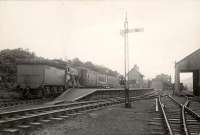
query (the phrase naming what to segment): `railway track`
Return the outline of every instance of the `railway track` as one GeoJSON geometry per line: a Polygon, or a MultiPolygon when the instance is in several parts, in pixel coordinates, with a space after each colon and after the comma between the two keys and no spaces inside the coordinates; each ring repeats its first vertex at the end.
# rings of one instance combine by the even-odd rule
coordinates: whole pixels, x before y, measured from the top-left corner
{"type": "MultiPolygon", "coordinates": [[[[181,135],[199,135],[200,133],[200,116],[198,115],[200,111],[198,112],[194,112],[196,111],[195,109],[190,107],[193,101],[189,100],[189,98],[187,97],[181,98],[176,97],[176,99],[173,97],[169,95],[161,97],[161,94],[158,99],[159,107],[160,108],[159,111],[151,121],[150,121],[153,126],[151,133],[155,135],[158,134],[181,135]]],[[[198,111],[200,106],[192,105],[198,108],[198,111]]]]}
{"type": "Polygon", "coordinates": [[[27,106],[41,104],[48,102],[52,100],[51,98],[48,98],[44,99],[39,99],[25,100],[19,100],[5,101],[1,101],[0,104],[0,111],[11,108],[13,108],[21,106],[27,106]]]}
{"type": "Polygon", "coordinates": [[[106,101],[100,100],[102,101],[97,101],[83,102],[60,105],[57,105],[41,107],[36,108],[26,109],[18,111],[15,111],[0,113],[0,121],[1,133],[3,134],[7,133],[11,134],[15,134],[20,132],[20,130],[24,129],[28,129],[31,127],[38,126],[51,121],[55,121],[64,120],[64,119],[70,117],[68,116],[76,115],[83,112],[101,108],[101,107],[111,105],[118,102],[114,102],[106,101]]]}
{"type": "MultiPolygon", "coordinates": [[[[23,134],[29,130],[31,128],[32,128],[54,121],[60,121],[76,115],[90,111],[93,111],[107,106],[120,104],[124,102],[124,98],[110,98],[112,99],[103,100],[87,101],[81,102],[77,102],[65,104],[51,105],[33,108],[20,110],[16,111],[12,111],[4,112],[0,113],[0,133],[3,134],[23,134]]],[[[154,92],[147,93],[143,95],[131,98],[131,101],[139,100],[142,99],[155,97],[158,93],[158,91],[152,91],[154,92]]]]}

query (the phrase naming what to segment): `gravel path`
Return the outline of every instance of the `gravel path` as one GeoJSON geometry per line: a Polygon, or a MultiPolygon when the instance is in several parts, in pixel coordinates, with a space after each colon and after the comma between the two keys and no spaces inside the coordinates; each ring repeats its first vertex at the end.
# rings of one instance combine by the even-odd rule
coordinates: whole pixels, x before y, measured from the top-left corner
{"type": "Polygon", "coordinates": [[[70,118],[64,121],[46,125],[36,130],[31,133],[33,135],[148,135],[148,134],[150,130],[148,124],[148,122],[151,118],[151,112],[155,110],[155,99],[150,99],[152,100],[143,100],[132,103],[132,108],[130,109],[126,109],[123,104],[106,108],[101,110],[91,112],[76,116],[77,117],[71,118],[70,118]]]}

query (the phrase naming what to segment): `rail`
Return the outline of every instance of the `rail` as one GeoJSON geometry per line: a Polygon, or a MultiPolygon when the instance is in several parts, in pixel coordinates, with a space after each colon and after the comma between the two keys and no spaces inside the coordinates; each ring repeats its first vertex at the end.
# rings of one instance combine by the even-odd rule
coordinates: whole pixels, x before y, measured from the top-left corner
{"type": "Polygon", "coordinates": [[[30,108],[26,109],[11,111],[5,112],[1,112],[0,114],[0,118],[5,117],[3,116],[9,115],[18,114],[26,112],[38,111],[43,110],[43,111],[47,110],[51,109],[49,110],[57,109],[63,107],[63,108],[76,106],[77,105],[83,105],[93,103],[99,102],[103,102],[105,100],[97,100],[93,101],[79,102],[65,104],[57,105],[51,105],[39,107],[30,108]]]}
{"type": "Polygon", "coordinates": [[[184,104],[177,103],[179,102],[177,101],[170,95],[168,95],[169,98],[180,107],[181,107],[181,115],[183,127],[184,133],[185,135],[189,135],[189,130],[188,130],[185,116],[185,111],[187,106],[189,102],[188,97],[186,97],[186,100],[184,104]]]}
{"type": "Polygon", "coordinates": [[[161,108],[163,117],[164,117],[165,123],[167,127],[168,131],[170,135],[174,135],[172,131],[172,129],[167,118],[163,105],[161,101],[161,99],[160,94],[158,98],[160,99],[158,99],[160,108],[161,108]]]}
{"type": "Polygon", "coordinates": [[[181,113],[182,117],[183,127],[185,135],[189,135],[189,133],[186,122],[185,113],[185,107],[188,105],[189,101],[187,97],[186,103],[185,101],[184,105],[182,105],[181,113]]]}

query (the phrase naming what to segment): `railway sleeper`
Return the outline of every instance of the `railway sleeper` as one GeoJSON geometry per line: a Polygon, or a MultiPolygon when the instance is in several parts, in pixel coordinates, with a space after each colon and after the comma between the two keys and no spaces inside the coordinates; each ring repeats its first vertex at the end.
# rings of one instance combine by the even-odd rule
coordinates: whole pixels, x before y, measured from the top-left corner
{"type": "Polygon", "coordinates": [[[39,121],[43,123],[48,123],[52,121],[49,119],[43,119],[39,121]]]}
{"type": "Polygon", "coordinates": [[[83,113],[85,113],[95,111],[100,109],[102,108],[94,108],[87,110],[83,111],[83,113]]]}
{"type": "MultiPolygon", "coordinates": [[[[156,135],[163,135],[163,132],[152,132],[149,134],[156,135]]],[[[166,132],[166,134],[167,134],[167,133],[166,132]]]]}
{"type": "Polygon", "coordinates": [[[171,125],[175,125],[175,126],[179,124],[183,124],[182,123],[179,119],[179,121],[169,121],[171,125]]]}
{"type": "Polygon", "coordinates": [[[85,113],[93,111],[99,110],[103,108],[104,108],[104,106],[100,106],[96,105],[97,106],[92,106],[92,107],[81,112],[85,113]]]}
{"type": "Polygon", "coordinates": [[[195,126],[200,126],[200,123],[192,122],[187,122],[187,125],[190,126],[197,125],[195,126]]]}
{"type": "Polygon", "coordinates": [[[58,117],[66,119],[70,117],[71,116],[65,115],[61,115],[58,117]]]}
{"type": "Polygon", "coordinates": [[[18,125],[17,128],[23,129],[27,129],[31,127],[30,125],[24,124],[20,124],[22,125],[18,125]]]}
{"type": "Polygon", "coordinates": [[[148,125],[150,125],[159,126],[160,128],[161,123],[159,122],[149,122],[148,125]]]}
{"type": "Polygon", "coordinates": [[[28,123],[32,126],[38,126],[42,125],[42,123],[36,121],[28,123]]]}
{"type": "Polygon", "coordinates": [[[154,127],[154,126],[150,129],[153,131],[162,131],[163,133],[163,127],[160,126],[156,127],[158,126],[154,127]]]}
{"type": "Polygon", "coordinates": [[[64,118],[58,117],[53,117],[49,119],[54,120],[60,121],[64,120],[64,118]]]}
{"type": "Polygon", "coordinates": [[[20,131],[19,129],[15,128],[6,128],[0,131],[0,133],[2,133],[4,135],[19,135],[20,131]]]}
{"type": "Polygon", "coordinates": [[[199,132],[199,127],[191,127],[189,131],[195,132],[193,131],[198,132],[199,132]]]}
{"type": "Polygon", "coordinates": [[[189,133],[191,134],[189,135],[199,135],[199,131],[193,131],[189,133]]]}
{"type": "Polygon", "coordinates": [[[79,113],[68,114],[69,117],[75,117],[75,116],[83,114],[84,113],[79,112],[79,113]]]}

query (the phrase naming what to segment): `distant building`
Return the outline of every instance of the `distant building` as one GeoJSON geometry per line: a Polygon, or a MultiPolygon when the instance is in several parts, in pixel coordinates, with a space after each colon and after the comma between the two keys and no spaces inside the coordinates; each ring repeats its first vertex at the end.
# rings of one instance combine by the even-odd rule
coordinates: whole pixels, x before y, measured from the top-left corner
{"type": "Polygon", "coordinates": [[[161,75],[157,75],[156,78],[157,79],[164,81],[162,82],[167,82],[171,83],[171,76],[166,74],[159,74],[161,75]]]}
{"type": "Polygon", "coordinates": [[[143,78],[144,76],[139,72],[139,68],[136,64],[128,73],[127,76],[128,74],[128,83],[130,88],[142,88],[143,86],[143,78]]]}
{"type": "Polygon", "coordinates": [[[161,75],[157,75],[154,79],[152,79],[151,87],[155,89],[160,89],[164,90],[171,89],[172,88],[171,77],[170,75],[164,74],[159,74],[161,75]]]}
{"type": "Polygon", "coordinates": [[[148,79],[144,79],[143,82],[143,88],[150,88],[151,86],[152,81],[148,79]]]}

